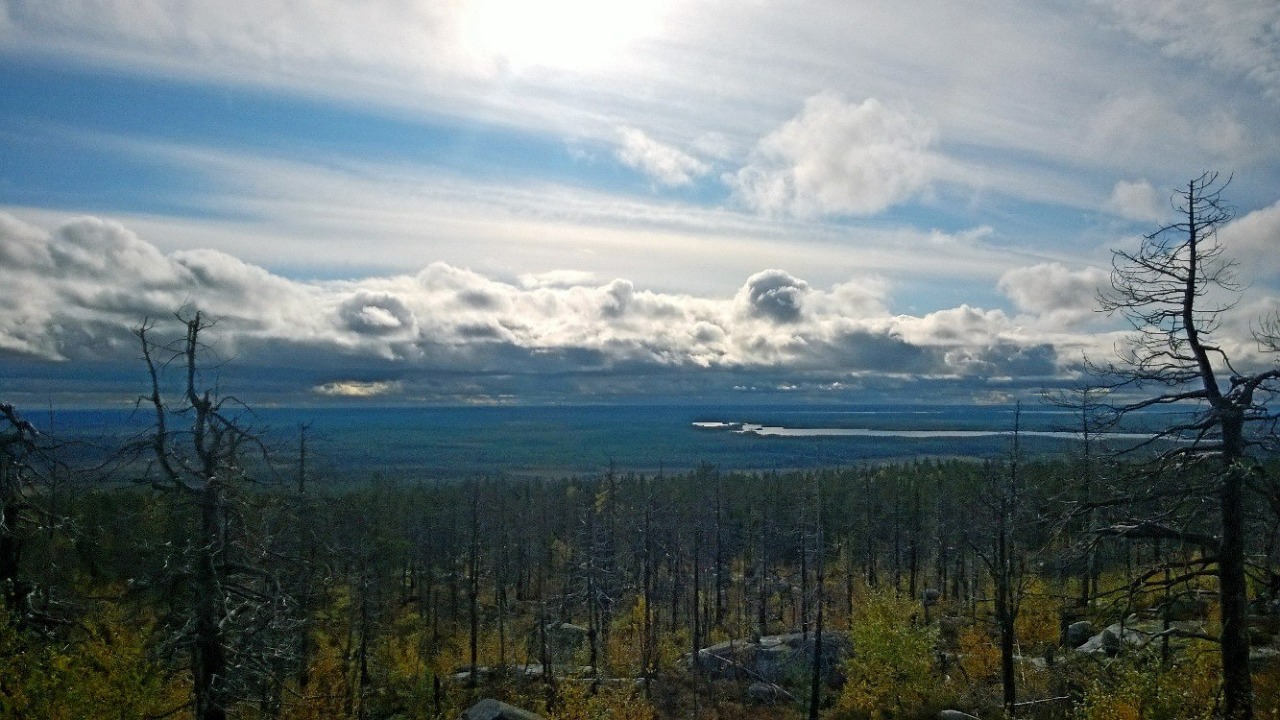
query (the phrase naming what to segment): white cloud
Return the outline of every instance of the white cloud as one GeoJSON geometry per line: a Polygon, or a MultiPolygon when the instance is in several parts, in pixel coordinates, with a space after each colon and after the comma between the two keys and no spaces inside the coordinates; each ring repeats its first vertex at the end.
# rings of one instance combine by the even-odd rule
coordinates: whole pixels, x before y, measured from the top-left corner
{"type": "Polygon", "coordinates": [[[740,291],[738,296],[739,302],[745,309],[749,316],[765,319],[776,323],[794,323],[801,319],[805,297],[809,294],[810,288],[807,283],[794,277],[782,270],[770,269],[752,275],[740,291]]]}
{"type": "Polygon", "coordinates": [[[1093,162],[1112,167],[1146,167],[1163,173],[1186,173],[1186,166],[1235,166],[1256,155],[1256,140],[1251,138],[1252,132],[1242,124],[1235,108],[1226,102],[1207,108],[1199,104],[1178,103],[1177,99],[1149,89],[1114,93],[1092,106],[1077,144],[1073,148],[1093,162]]]}
{"type": "Polygon", "coordinates": [[[1169,55],[1203,61],[1220,70],[1244,74],[1263,88],[1268,95],[1280,100],[1280,8],[1274,0],[1217,0],[1210,2],[1195,0],[1094,0],[1107,9],[1122,27],[1140,39],[1158,46],[1169,55]]]}
{"type": "Polygon", "coordinates": [[[400,298],[390,293],[376,293],[362,291],[342,302],[338,310],[339,315],[346,328],[356,333],[374,335],[383,335],[412,332],[416,327],[416,321],[412,312],[400,298]]]}
{"type": "Polygon", "coordinates": [[[807,306],[811,307],[815,312],[834,317],[862,319],[887,316],[885,301],[889,286],[883,279],[874,277],[864,277],[856,280],[836,284],[828,292],[814,291],[805,301],[807,306]]]}
{"type": "Polygon", "coordinates": [[[316,394],[333,397],[364,398],[395,394],[401,392],[403,384],[397,381],[367,381],[346,380],[342,381],[333,381],[316,386],[312,389],[316,394]]]}
{"type": "Polygon", "coordinates": [[[565,288],[577,286],[588,285],[595,281],[595,274],[586,271],[561,269],[537,273],[529,273],[521,274],[518,279],[521,286],[526,289],[543,288],[565,288]]]}
{"type": "Polygon", "coordinates": [[[461,36],[462,17],[458,2],[424,3],[407,0],[390,0],[378,3],[356,3],[343,0],[313,0],[302,6],[278,0],[210,2],[195,0],[181,3],[107,0],[20,0],[9,4],[11,21],[29,36],[43,38],[48,44],[128,63],[167,63],[194,71],[200,63],[218,65],[231,75],[237,70],[259,76],[269,70],[282,76],[297,76],[325,70],[336,73],[339,80],[353,69],[378,68],[404,77],[429,73],[473,75],[485,70],[485,60],[469,52],[461,36]]]}
{"type": "Polygon", "coordinates": [[[1246,284],[1265,282],[1274,286],[1280,278],[1280,263],[1276,263],[1277,251],[1280,247],[1280,200],[1272,205],[1256,210],[1236,219],[1220,230],[1219,237],[1224,247],[1224,254],[1239,263],[1238,273],[1246,284]]]}
{"type": "Polygon", "coordinates": [[[177,308],[198,309],[217,322],[218,346],[245,362],[269,362],[272,358],[308,376],[307,391],[332,396],[366,396],[396,392],[397,386],[355,379],[373,369],[482,374],[598,372],[630,364],[667,368],[744,370],[777,366],[822,373],[946,373],[947,353],[979,358],[990,367],[1004,367],[1026,353],[1017,330],[999,312],[963,307],[918,318],[888,315],[883,306],[886,283],[873,277],[853,280],[822,290],[780,269],[753,273],[735,294],[720,297],[654,292],[623,278],[597,285],[569,272],[512,284],[443,263],[433,263],[417,274],[371,277],[358,280],[302,282],[283,278],[223,253],[201,249],[163,253],[118,223],[82,217],[47,231],[0,213],[0,303],[10,311],[0,317],[0,358],[135,360],[137,343],[131,332],[146,316],[157,320],[162,335],[177,308]]]}
{"type": "Polygon", "coordinates": [[[1153,186],[1147,180],[1135,181],[1120,181],[1116,182],[1105,208],[1126,219],[1148,222],[1158,222],[1169,214],[1167,198],[1163,199],[1153,186]]]}
{"type": "Polygon", "coordinates": [[[1107,270],[1095,267],[1071,270],[1059,263],[1042,263],[1036,265],[1011,269],[1001,276],[998,286],[1014,303],[1020,311],[1040,316],[1057,325],[1074,325],[1092,316],[1098,307],[1098,293],[1108,285],[1110,275],[1107,270]]]}
{"type": "Polygon", "coordinates": [[[801,113],[758,142],[749,163],[734,174],[724,176],[740,200],[748,206],[766,214],[788,213],[802,216],[823,215],[870,215],[907,200],[927,185],[936,173],[939,161],[930,149],[937,139],[936,125],[908,110],[892,109],[873,97],[855,105],[835,94],[825,93],[808,98],[801,113]]]}
{"type": "Polygon", "coordinates": [[[1014,330],[1014,326],[1006,315],[1000,310],[986,310],[965,304],[958,307],[936,311],[920,317],[902,316],[895,317],[894,328],[905,340],[919,345],[980,348],[990,346],[997,343],[1014,330]]]}
{"type": "Polygon", "coordinates": [[[641,130],[623,127],[619,129],[621,144],[617,151],[617,158],[627,166],[641,171],[660,184],[668,186],[682,186],[691,184],[696,177],[706,174],[710,168],[707,164],[696,158],[675,148],[652,139],[641,130]]]}

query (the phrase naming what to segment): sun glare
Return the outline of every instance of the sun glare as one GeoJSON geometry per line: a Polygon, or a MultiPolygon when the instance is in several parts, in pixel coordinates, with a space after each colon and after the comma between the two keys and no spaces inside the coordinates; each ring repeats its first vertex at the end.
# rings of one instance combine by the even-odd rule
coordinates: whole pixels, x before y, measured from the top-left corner
{"type": "Polygon", "coordinates": [[[516,70],[537,66],[584,71],[598,71],[608,67],[635,42],[654,32],[658,24],[662,3],[618,0],[475,0],[470,12],[468,34],[473,49],[490,59],[516,70]]]}

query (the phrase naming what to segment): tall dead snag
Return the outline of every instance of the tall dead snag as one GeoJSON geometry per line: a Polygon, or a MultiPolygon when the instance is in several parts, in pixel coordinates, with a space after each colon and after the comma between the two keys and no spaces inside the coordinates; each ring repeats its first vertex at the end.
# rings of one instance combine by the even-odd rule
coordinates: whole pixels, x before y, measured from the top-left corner
{"type": "Polygon", "coordinates": [[[145,479],[169,498],[182,541],[175,544],[166,565],[171,575],[161,581],[168,585],[167,598],[173,609],[169,646],[188,655],[193,693],[194,717],[198,720],[224,720],[232,703],[253,696],[265,677],[297,650],[290,638],[295,609],[275,572],[262,561],[261,542],[242,513],[237,491],[250,479],[244,463],[250,451],[262,449],[258,440],[239,420],[240,403],[201,386],[201,333],[210,326],[201,313],[177,316],[185,336],[174,343],[159,343],[152,338],[154,324],[148,320],[135,330],[149,376],[150,392],[138,402],[155,412],[145,479]],[[168,369],[180,371],[172,402],[165,392],[168,369]]]}
{"type": "MultiPolygon", "coordinates": [[[[1022,600],[1025,595],[1030,546],[1025,537],[1036,521],[1024,496],[1027,490],[1020,465],[1021,407],[1019,403],[1015,408],[1009,459],[1004,463],[990,462],[984,465],[966,528],[967,544],[976,559],[986,570],[992,582],[994,621],[1000,648],[1002,701],[1006,718],[1015,718],[1017,706],[1017,681],[1015,661],[1016,626],[1022,600]]],[[[975,576],[972,587],[980,586],[975,576]]]]}
{"type": "Polygon", "coordinates": [[[0,447],[0,595],[7,611],[18,614],[27,594],[28,584],[21,576],[20,563],[28,529],[32,524],[30,501],[28,497],[34,471],[32,460],[41,453],[37,441],[38,433],[30,423],[20,417],[12,405],[0,402],[0,447]]]}
{"type": "Polygon", "coordinates": [[[1129,343],[1119,350],[1119,361],[1102,369],[1115,380],[1108,386],[1115,396],[1152,392],[1141,399],[1114,405],[1111,409],[1118,419],[1152,408],[1180,408],[1188,413],[1159,430],[1155,438],[1178,440],[1172,449],[1158,453],[1156,469],[1165,472],[1211,473],[1218,511],[1217,575],[1222,622],[1223,717],[1233,720],[1252,718],[1246,591],[1245,506],[1246,483],[1258,467],[1248,454],[1261,441],[1254,427],[1276,421],[1265,404],[1280,388],[1280,369],[1252,370],[1234,365],[1225,350],[1213,338],[1221,320],[1234,305],[1234,293],[1238,292],[1233,262],[1225,258],[1216,231],[1233,218],[1221,197],[1227,183],[1210,171],[1194,179],[1174,196],[1179,220],[1145,237],[1138,250],[1113,253],[1112,290],[1101,297],[1104,310],[1123,315],[1134,328],[1129,343]]]}
{"type": "Polygon", "coordinates": [[[816,571],[815,586],[815,598],[816,612],[808,713],[807,720],[818,720],[819,716],[824,660],[823,636],[824,630],[824,612],[825,556],[826,552],[823,519],[823,507],[821,487],[821,475],[817,475],[814,484],[814,512],[815,516],[813,532],[814,538],[816,571]]]}

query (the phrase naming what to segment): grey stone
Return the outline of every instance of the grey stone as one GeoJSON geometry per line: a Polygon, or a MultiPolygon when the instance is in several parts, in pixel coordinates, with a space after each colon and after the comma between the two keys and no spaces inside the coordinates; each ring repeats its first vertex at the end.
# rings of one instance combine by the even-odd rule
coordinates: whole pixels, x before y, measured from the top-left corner
{"type": "Polygon", "coordinates": [[[1079,647],[1088,641],[1090,637],[1094,635],[1094,630],[1093,625],[1089,622],[1084,620],[1071,623],[1067,628],[1066,633],[1066,645],[1073,647],[1079,647]]]}
{"type": "Polygon", "coordinates": [[[747,696],[751,701],[762,704],[774,704],[782,701],[787,698],[787,693],[780,687],[776,684],[757,681],[750,684],[747,689],[747,696]]]}
{"type": "MultiPolygon", "coordinates": [[[[812,667],[814,640],[812,633],[806,636],[801,632],[761,637],[755,640],[734,640],[722,642],[699,650],[691,660],[693,667],[714,677],[725,679],[750,679],[774,682],[807,675],[812,667]]],[[[837,681],[844,661],[850,654],[850,645],[845,634],[828,632],[823,635],[822,669],[824,680],[831,684],[837,681]]]]}
{"type": "Polygon", "coordinates": [[[486,698],[475,703],[463,713],[460,720],[545,720],[542,716],[491,698],[486,698]]]}

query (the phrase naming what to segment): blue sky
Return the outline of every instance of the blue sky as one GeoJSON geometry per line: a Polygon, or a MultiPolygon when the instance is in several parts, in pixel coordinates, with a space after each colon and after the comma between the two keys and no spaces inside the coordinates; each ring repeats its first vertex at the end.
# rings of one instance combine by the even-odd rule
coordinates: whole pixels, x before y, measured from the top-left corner
{"type": "Polygon", "coordinates": [[[915,3],[759,2],[412,1],[0,0],[0,396],[27,402],[120,403],[135,395],[127,369],[137,356],[129,331],[144,318],[196,306],[222,319],[216,333],[230,374],[266,402],[528,402],[676,397],[931,397],[1002,400],[1078,376],[1082,354],[1110,353],[1119,325],[1091,311],[1114,250],[1169,220],[1169,192],[1207,168],[1229,173],[1237,221],[1222,233],[1250,285],[1222,338],[1246,362],[1268,363],[1249,340],[1250,321],[1280,309],[1280,7],[1269,0],[1202,3],[1174,0],[915,3]]]}

